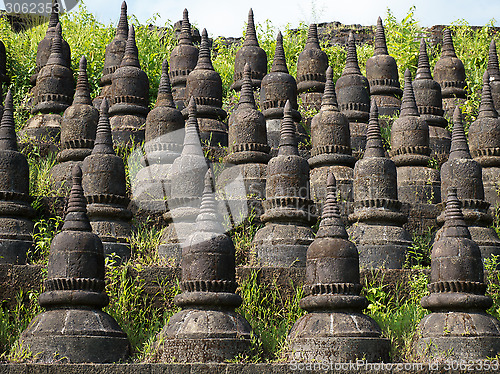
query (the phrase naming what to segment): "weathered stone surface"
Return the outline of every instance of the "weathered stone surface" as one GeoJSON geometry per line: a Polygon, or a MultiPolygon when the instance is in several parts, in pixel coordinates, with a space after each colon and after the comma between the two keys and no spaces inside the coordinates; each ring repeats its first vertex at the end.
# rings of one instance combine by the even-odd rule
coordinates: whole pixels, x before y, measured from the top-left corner
{"type": "Polygon", "coordinates": [[[295,323],[288,336],[288,348],[283,355],[287,361],[322,362],[344,362],[355,361],[360,358],[364,358],[370,362],[388,361],[390,348],[389,340],[381,338],[381,330],[375,321],[361,312],[368,304],[366,298],[360,296],[361,286],[359,279],[359,260],[356,246],[349,240],[336,203],[337,197],[334,177],[332,172],[327,179],[327,194],[322,214],[322,218],[316,238],[308,248],[307,254],[305,296],[300,302],[300,307],[309,312],[295,323]]]}
{"type": "Polygon", "coordinates": [[[370,105],[369,86],[368,80],[361,74],[358,63],[354,34],[351,32],[348,38],[346,63],[342,75],[336,82],[336,93],[340,111],[346,116],[350,123],[351,143],[351,147],[353,151],[353,155],[357,158],[361,156],[366,144],[366,129],[369,116],[370,105]]]}
{"type": "Polygon", "coordinates": [[[186,239],[193,231],[195,221],[198,215],[203,189],[203,179],[208,167],[200,141],[197,118],[197,106],[193,97],[188,107],[188,119],[186,123],[183,149],[180,156],[174,160],[170,171],[171,189],[171,194],[168,200],[168,211],[163,215],[167,225],[163,231],[160,245],[157,250],[160,257],[172,260],[175,265],[179,264],[181,259],[181,249],[186,239]]]}
{"type": "Polygon", "coordinates": [[[389,55],[386,44],[385,31],[382,23],[382,19],[378,17],[374,42],[374,53],[373,57],[369,58],[366,63],[366,78],[368,79],[371,98],[375,100],[381,115],[392,116],[399,112],[401,103],[402,90],[400,89],[398,69],[395,59],[389,55]]]}
{"type": "Polygon", "coordinates": [[[492,305],[492,299],[485,295],[486,285],[483,281],[483,267],[480,250],[477,244],[472,240],[462,213],[456,190],[450,189],[447,197],[444,228],[434,243],[431,256],[431,282],[428,286],[431,295],[422,297],[421,304],[424,308],[431,310],[431,314],[423,318],[418,327],[419,338],[416,344],[416,353],[421,358],[429,360],[477,360],[496,356],[500,351],[500,322],[484,311],[492,305]]]}
{"type": "Polygon", "coordinates": [[[425,39],[422,38],[420,44],[418,67],[413,85],[414,94],[420,117],[426,121],[429,127],[429,146],[431,150],[431,157],[435,157],[440,165],[447,160],[449,153],[451,142],[451,135],[447,128],[447,121],[443,116],[444,113],[441,90],[441,86],[433,79],[431,74],[425,39]]]}
{"type": "Polygon", "coordinates": [[[130,345],[126,335],[113,318],[100,310],[109,303],[108,297],[104,292],[104,256],[102,243],[98,236],[92,233],[92,229],[86,213],[86,202],[82,187],[82,174],[79,165],[73,168],[73,182],[64,224],[61,232],[55,236],[52,242],[47,269],[47,278],[44,282],[45,290],[39,297],[39,304],[48,310],[37,315],[20,337],[20,342],[28,347],[33,352],[33,361],[47,363],[58,361],[73,363],[92,362],[102,363],[125,360],[130,353],[130,345]]]}
{"type": "Polygon", "coordinates": [[[155,107],[149,113],[146,119],[145,140],[144,148],[145,154],[141,161],[142,167],[135,176],[132,185],[132,191],[133,199],[141,210],[153,212],[166,212],[166,200],[170,195],[170,182],[169,175],[173,161],[181,154],[184,135],[184,120],[182,114],[175,106],[172,95],[169,77],[168,60],[164,59],[162,67],[162,74],[158,91],[158,95],[155,107]]]}
{"type": "Polygon", "coordinates": [[[198,48],[193,45],[191,25],[189,21],[187,9],[184,9],[181,30],[178,41],[178,45],[171,51],[169,63],[171,69],[169,74],[172,86],[172,90],[174,101],[178,109],[183,110],[189,101],[189,97],[186,96],[186,84],[187,78],[191,71],[196,67],[199,53],[198,48]]]}
{"type": "Polygon", "coordinates": [[[126,191],[125,169],[122,158],[116,155],[113,149],[112,137],[108,114],[108,102],[106,98],[102,102],[94,147],[91,154],[84,159],[82,166],[84,173],[83,186],[88,204],[88,213],[93,231],[102,239],[105,255],[115,253],[118,257],[118,261],[126,261],[131,255],[130,244],[131,226],[130,221],[132,214],[127,208],[129,201],[126,191]]]}
{"type": "Polygon", "coordinates": [[[456,55],[454,47],[450,28],[446,28],[443,32],[443,41],[440,58],[437,62],[434,68],[434,78],[440,85],[442,90],[443,108],[446,114],[451,118],[453,114],[455,106],[464,104],[466,98],[465,81],[466,79],[464,66],[462,62],[456,55]]]}
{"type": "Polygon", "coordinates": [[[316,218],[311,209],[312,205],[309,192],[309,166],[306,160],[299,155],[298,150],[295,123],[294,125],[291,102],[287,101],[284,111],[278,155],[270,160],[267,167],[266,198],[264,202],[265,213],[261,216],[261,220],[267,224],[258,230],[253,240],[252,245],[258,263],[268,266],[286,267],[293,266],[305,266],[307,248],[313,238],[313,232],[309,226],[316,218]]]}
{"type": "Polygon", "coordinates": [[[490,86],[493,81],[488,72],[485,72],[483,79],[483,87],[479,112],[475,122],[470,124],[468,134],[470,147],[470,151],[474,159],[482,166],[482,170],[484,191],[484,198],[495,210],[500,204],[500,197],[498,192],[500,189],[500,119],[494,106],[490,86]]]}
{"type": "Polygon", "coordinates": [[[129,30],[125,51],[124,55],[119,68],[112,74],[111,96],[109,113],[111,117],[110,122],[113,134],[113,142],[116,144],[129,144],[134,141],[137,142],[144,140],[144,126],[149,109],[149,81],[145,72],[141,69],[138,57],[138,51],[135,40],[135,30],[133,24],[129,30]]]}
{"type": "Polygon", "coordinates": [[[65,110],[61,123],[61,150],[56,157],[58,162],[51,170],[52,188],[57,191],[61,188],[68,192],[71,188],[71,172],[74,165],[78,163],[79,167],[84,158],[91,154],[94,143],[99,116],[99,112],[92,104],[87,74],[87,61],[84,55],[80,60],[78,78],[73,104],[65,110]]]}
{"type": "MultiPolygon", "coordinates": [[[[480,249],[483,259],[491,257],[491,255],[500,256],[500,239],[492,227],[493,217],[488,213],[489,203],[485,201],[482,177],[482,169],[479,163],[472,159],[467,142],[463,125],[461,112],[459,107],[456,107],[453,120],[454,126],[452,136],[451,152],[448,161],[441,166],[441,199],[445,201],[444,191],[448,190],[452,187],[457,189],[457,195],[464,210],[462,210],[465,222],[467,223],[472,240],[476,242],[480,249]]],[[[438,218],[438,223],[444,224],[444,212],[438,218]]],[[[443,228],[435,235],[438,238],[443,228]]]]}
{"type": "Polygon", "coordinates": [[[374,99],[371,106],[370,121],[368,126],[366,147],[363,158],[356,163],[354,170],[353,192],[354,196],[354,213],[349,216],[349,221],[354,224],[351,228],[352,238],[358,249],[360,265],[366,268],[402,268],[406,258],[406,253],[412,242],[411,235],[401,226],[407,221],[407,217],[401,212],[401,204],[398,199],[396,166],[393,161],[387,158],[383,147],[378,118],[378,109],[374,99]]]}
{"type": "Polygon", "coordinates": [[[174,361],[183,362],[223,362],[249,351],[251,328],[245,319],[233,310],[242,303],[241,297],[235,294],[237,286],[235,275],[235,247],[221,223],[222,219],[217,213],[212,173],[209,168],[205,177],[205,183],[201,205],[194,232],[189,235],[182,250],[182,278],[181,287],[182,293],[174,298],[174,303],[184,309],[171,317],[168,323],[159,334],[157,350],[155,359],[162,362],[174,361]]]}
{"type": "Polygon", "coordinates": [[[33,246],[32,235],[34,226],[32,220],[36,214],[30,204],[31,200],[29,193],[29,167],[25,156],[18,151],[15,129],[14,116],[13,97],[10,89],[6,95],[3,113],[0,125],[0,263],[25,264],[27,259],[27,251],[33,246]]]}
{"type": "Polygon", "coordinates": [[[345,115],[339,112],[335,92],[335,86],[333,82],[333,69],[329,66],[326,73],[326,82],[320,111],[311,121],[311,141],[312,145],[311,156],[308,161],[311,168],[310,175],[310,185],[312,198],[321,209],[326,193],[326,181],[328,173],[333,172],[337,181],[338,188],[341,204],[340,208],[342,217],[346,220],[348,215],[352,210],[353,197],[352,192],[353,168],[355,161],[351,151],[351,140],[349,122],[345,115]]]}
{"type": "Polygon", "coordinates": [[[115,36],[106,48],[102,76],[99,83],[101,90],[98,96],[93,100],[93,104],[98,110],[104,97],[111,101],[112,96],[111,88],[112,84],[112,76],[116,70],[120,67],[125,51],[129,30],[127,16],[127,5],[125,1],[122,1],[121,10],[119,21],[117,27],[115,36]]]}
{"type": "Polygon", "coordinates": [[[252,88],[255,89],[260,88],[263,77],[267,74],[267,54],[259,45],[257,38],[254,22],[253,10],[249,9],[245,39],[241,48],[236,53],[233,83],[230,88],[239,91],[242,87],[244,76],[244,70],[247,63],[250,67],[252,88]]]}
{"type": "Polygon", "coordinates": [[[391,149],[389,153],[397,168],[398,199],[404,204],[408,204],[407,210],[409,214],[407,228],[408,232],[424,233],[428,227],[436,226],[435,220],[440,211],[437,205],[440,201],[440,185],[439,170],[428,167],[430,158],[429,137],[429,126],[419,115],[414,96],[411,79],[411,74],[407,68],[405,75],[405,84],[400,116],[392,125],[391,134],[391,149]]]}
{"type": "Polygon", "coordinates": [[[496,44],[494,39],[492,39],[489,48],[488,60],[487,71],[489,75],[489,82],[491,89],[491,93],[494,105],[496,110],[500,110],[500,71],[497,51],[496,44]]]}

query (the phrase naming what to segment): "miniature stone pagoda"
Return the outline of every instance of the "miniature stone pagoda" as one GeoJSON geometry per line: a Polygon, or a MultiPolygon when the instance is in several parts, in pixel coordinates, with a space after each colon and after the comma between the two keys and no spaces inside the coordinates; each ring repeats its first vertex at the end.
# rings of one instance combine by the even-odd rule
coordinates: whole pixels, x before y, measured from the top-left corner
{"type": "Polygon", "coordinates": [[[212,181],[212,173],[209,169],[206,175],[202,201],[194,230],[187,238],[182,251],[182,280],[180,285],[182,293],[174,297],[174,303],[183,309],[171,317],[168,323],[158,335],[157,361],[200,362],[223,362],[234,358],[238,355],[249,351],[251,328],[248,322],[239,314],[233,310],[242,304],[242,298],[235,293],[237,286],[235,275],[235,247],[221,223],[222,218],[218,215],[212,181]]]}
{"type": "Polygon", "coordinates": [[[72,103],[75,88],[72,71],[68,67],[63,54],[62,45],[61,27],[59,22],[56,27],[51,46],[51,53],[46,63],[40,70],[37,76],[36,84],[33,90],[33,107],[30,112],[36,115],[28,120],[24,131],[27,136],[41,142],[52,142],[59,139],[60,133],[60,125],[62,118],[58,113],[64,112],[72,103]]]}
{"type": "Polygon", "coordinates": [[[325,86],[326,78],[325,74],[328,67],[328,57],[324,51],[322,51],[319,44],[317,26],[316,24],[310,24],[308,30],[308,35],[304,49],[299,55],[297,61],[297,85],[298,93],[304,107],[308,109],[314,109],[319,110],[321,106],[322,97],[325,86]]]}
{"type": "MultiPolygon", "coordinates": [[[[214,149],[228,145],[228,133],[227,125],[223,122],[227,114],[222,108],[222,81],[219,73],[214,70],[211,60],[211,54],[207,31],[203,28],[198,61],[196,66],[187,78],[186,85],[186,98],[194,98],[196,103],[200,137],[203,146],[207,149],[214,149]]],[[[183,109],[183,115],[187,118],[189,109],[183,109]]]]}
{"type": "Polygon", "coordinates": [[[130,243],[131,227],[130,220],[133,214],[127,208],[129,202],[126,191],[126,179],[125,170],[122,158],[116,155],[114,151],[108,113],[108,100],[103,98],[94,146],[91,154],[84,159],[82,167],[84,173],[83,186],[88,204],[88,213],[93,231],[102,239],[105,255],[115,253],[120,261],[124,261],[131,257],[130,243]]]}
{"type": "Polygon", "coordinates": [[[366,63],[366,78],[368,79],[371,97],[375,100],[381,115],[392,116],[400,111],[402,91],[400,87],[398,69],[395,59],[388,54],[384,27],[382,23],[382,19],[378,17],[374,43],[374,53],[373,57],[369,58],[366,63]]]}
{"type": "Polygon", "coordinates": [[[352,155],[349,122],[345,115],[339,112],[335,92],[335,86],[333,80],[333,69],[329,66],[326,72],[326,82],[320,112],[313,117],[311,124],[311,141],[312,145],[311,156],[308,161],[311,168],[310,175],[310,186],[312,198],[321,208],[326,196],[326,180],[329,173],[333,172],[338,182],[342,216],[345,220],[352,209],[353,198],[352,193],[353,167],[356,161],[352,155]]]}
{"type": "Polygon", "coordinates": [[[451,135],[447,128],[447,121],[443,116],[444,113],[441,90],[441,86],[432,78],[425,40],[422,38],[420,44],[418,67],[413,85],[414,94],[420,117],[426,121],[429,127],[429,144],[431,151],[431,157],[435,157],[440,165],[447,160],[449,154],[451,142],[451,135]]]}
{"type": "Polygon", "coordinates": [[[135,32],[133,24],[129,30],[125,53],[120,66],[112,75],[111,100],[111,106],[109,110],[110,117],[110,122],[113,134],[113,141],[117,144],[128,144],[134,138],[136,142],[144,141],[144,125],[149,109],[149,81],[145,72],[141,69],[138,57],[138,51],[135,40],[135,32]]]}
{"type": "Polygon", "coordinates": [[[31,200],[29,193],[29,167],[25,156],[18,151],[14,120],[14,113],[12,92],[9,90],[6,96],[2,119],[0,125],[0,263],[22,264],[26,263],[28,249],[33,245],[32,236],[34,225],[32,221],[35,213],[30,204],[31,200]]]}
{"type": "Polygon", "coordinates": [[[432,312],[423,318],[418,327],[419,339],[416,344],[417,356],[421,359],[437,361],[442,360],[462,360],[466,362],[494,357],[500,353],[500,322],[484,311],[492,305],[491,297],[485,296],[486,286],[484,282],[483,266],[479,246],[472,240],[462,213],[456,190],[451,189],[448,194],[445,215],[445,223],[439,238],[434,242],[431,257],[431,283],[427,286],[431,294],[422,298],[421,305],[432,312]]]}
{"type": "Polygon", "coordinates": [[[172,261],[176,266],[180,263],[182,247],[187,237],[192,233],[199,210],[204,183],[204,177],[208,167],[200,141],[197,118],[197,107],[194,98],[191,98],[188,108],[189,114],[185,129],[183,148],[180,156],[174,160],[170,172],[171,193],[168,197],[168,211],[163,215],[167,225],[162,234],[161,242],[157,250],[159,256],[172,261]]]}
{"type": "Polygon", "coordinates": [[[347,45],[347,54],[345,67],[341,76],[336,83],[336,93],[340,111],[346,116],[350,123],[351,143],[351,147],[356,158],[360,158],[365,147],[366,139],[366,129],[369,118],[370,102],[368,81],[361,73],[358,63],[354,34],[350,32],[347,45]]]}
{"type": "Polygon", "coordinates": [[[391,134],[391,148],[390,155],[397,167],[398,200],[407,205],[403,208],[409,209],[407,231],[412,232],[423,233],[426,229],[435,225],[439,209],[437,205],[440,201],[440,179],[439,170],[429,167],[430,154],[429,141],[429,128],[427,124],[419,115],[414,96],[410,72],[407,68],[405,75],[405,83],[400,116],[392,125],[391,134]]]}
{"type": "Polygon", "coordinates": [[[353,192],[354,196],[354,213],[348,217],[351,223],[352,239],[358,248],[361,266],[365,268],[383,268],[402,269],[405,261],[407,249],[412,245],[412,237],[402,226],[407,220],[406,214],[401,213],[401,204],[398,199],[396,166],[393,161],[386,157],[386,153],[383,147],[378,118],[378,110],[375,100],[372,99],[372,104],[367,134],[367,142],[363,158],[356,163],[354,170],[353,192]]]}
{"type": "Polygon", "coordinates": [[[94,144],[99,116],[99,112],[92,104],[87,74],[87,61],[84,55],[80,60],[78,77],[75,94],[72,105],[65,110],[61,124],[61,150],[57,156],[58,164],[54,165],[50,171],[54,190],[58,190],[62,187],[69,192],[71,185],[72,178],[71,174],[74,165],[79,163],[79,167],[86,156],[91,154],[94,144]]]}
{"type": "Polygon", "coordinates": [[[172,86],[172,92],[175,104],[180,111],[188,104],[189,99],[186,95],[186,84],[187,78],[191,71],[196,67],[199,53],[198,48],[193,45],[191,26],[189,21],[187,9],[184,9],[181,31],[178,44],[171,52],[169,61],[170,67],[170,78],[172,86]]]}
{"type": "Polygon", "coordinates": [[[304,267],[306,262],[306,252],[309,245],[314,240],[314,234],[309,225],[317,219],[311,210],[312,203],[309,198],[309,165],[303,157],[299,156],[297,139],[291,103],[287,100],[284,111],[278,155],[270,160],[267,167],[266,196],[264,203],[265,212],[260,219],[267,224],[256,232],[252,244],[257,262],[263,266],[284,267],[304,267]]]}
{"type": "Polygon", "coordinates": [[[81,184],[82,174],[80,167],[75,165],[73,169],[73,182],[62,232],[58,233],[52,240],[47,268],[47,278],[44,282],[45,291],[38,298],[39,304],[47,310],[35,317],[20,337],[20,342],[32,352],[34,361],[42,363],[66,362],[71,363],[108,363],[126,360],[130,353],[130,345],[126,335],[114,319],[102,310],[109,302],[108,295],[104,292],[105,282],[105,273],[103,247],[100,238],[93,232],[86,213],[86,202],[81,184]]]}
{"type": "MultiPolygon", "coordinates": [[[[39,72],[46,64],[52,52],[52,43],[56,33],[56,28],[59,21],[59,2],[53,1],[48,26],[45,37],[39,42],[37,49],[35,73],[30,78],[30,85],[35,86],[39,72]]],[[[61,55],[62,65],[71,70],[71,53],[69,45],[61,36],[61,55]]]]}
{"type": "Polygon", "coordinates": [[[143,210],[159,212],[166,210],[166,199],[170,194],[170,182],[169,175],[173,161],[180,156],[184,134],[184,120],[182,114],[175,106],[172,95],[169,77],[168,59],[164,59],[162,66],[162,73],[158,90],[156,105],[149,113],[146,120],[144,158],[140,161],[143,167],[135,177],[132,188],[132,194],[134,199],[143,210]]]}
{"type": "Polygon", "coordinates": [[[305,296],[300,302],[300,307],[309,312],[295,322],[288,336],[288,347],[284,357],[289,361],[318,362],[322,363],[335,362],[352,362],[361,359],[371,362],[389,362],[390,342],[381,336],[381,329],[372,318],[362,313],[368,304],[367,298],[360,296],[361,290],[358,253],[356,246],[349,240],[336,203],[337,198],[334,174],[329,174],[327,184],[327,195],[323,209],[322,218],[316,238],[309,247],[307,253],[305,296]]]}
{"type": "Polygon", "coordinates": [[[256,109],[252,86],[252,73],[250,63],[245,66],[240,98],[237,109],[232,113],[229,119],[229,153],[224,159],[225,167],[217,179],[217,191],[223,191],[225,200],[230,204],[238,200],[244,203],[248,210],[255,209],[256,216],[260,216],[262,212],[262,202],[265,198],[266,174],[267,164],[270,158],[267,141],[266,124],[263,114],[256,109]],[[244,189],[240,188],[242,182],[244,189]]]}
{"type": "Polygon", "coordinates": [[[253,10],[250,8],[248,15],[248,19],[245,37],[242,47],[236,52],[234,74],[234,81],[230,88],[237,91],[241,90],[244,78],[244,70],[247,63],[250,67],[252,84],[253,89],[260,88],[263,77],[267,74],[267,54],[259,45],[257,38],[254,22],[254,17],[253,10]]]}
{"type": "Polygon", "coordinates": [[[454,47],[450,28],[443,31],[443,41],[440,58],[437,62],[434,68],[434,78],[440,85],[442,90],[443,106],[445,113],[451,118],[453,115],[454,109],[456,105],[461,105],[465,102],[467,93],[465,89],[466,81],[465,69],[461,60],[457,58],[454,47]]]}
{"type": "MultiPolygon", "coordinates": [[[[482,177],[482,169],[479,163],[472,159],[467,142],[463,125],[461,112],[458,105],[455,110],[453,121],[454,125],[452,136],[452,142],[450,156],[447,162],[442,165],[441,170],[441,197],[444,202],[446,196],[444,196],[443,191],[448,191],[451,187],[456,188],[458,197],[461,202],[464,219],[468,226],[471,235],[471,239],[477,243],[484,259],[489,258],[492,254],[500,257],[500,239],[492,227],[493,217],[488,213],[489,203],[485,201],[482,177]]],[[[444,223],[444,212],[438,218],[439,223],[444,223]]]]}
{"type": "Polygon", "coordinates": [[[283,111],[286,101],[289,100],[291,104],[292,118],[296,124],[296,129],[301,132],[300,126],[301,116],[298,110],[297,99],[297,85],[293,76],[289,74],[286,63],[283,45],[283,40],[281,32],[278,32],[273,64],[271,70],[263,79],[261,84],[260,99],[260,107],[266,120],[267,135],[268,143],[271,148],[271,155],[274,156],[277,154],[280,138],[280,128],[283,116],[283,111]]]}
{"type": "Polygon", "coordinates": [[[489,75],[490,79],[489,83],[491,88],[491,93],[494,105],[496,110],[500,110],[500,71],[496,46],[494,38],[492,39],[489,48],[487,71],[489,75]]]}
{"type": "Polygon", "coordinates": [[[107,46],[105,53],[103,71],[99,84],[101,88],[100,94],[94,99],[93,103],[96,108],[100,108],[103,98],[106,97],[109,101],[112,97],[111,89],[112,85],[112,77],[115,71],[120,67],[125,51],[129,30],[127,15],[127,5],[125,1],[122,1],[121,10],[119,21],[116,30],[115,36],[107,46]]]}
{"type": "Polygon", "coordinates": [[[471,154],[474,158],[482,167],[482,177],[484,189],[484,198],[491,206],[494,209],[500,205],[500,197],[498,192],[500,188],[500,119],[493,102],[490,87],[491,78],[486,71],[483,77],[483,87],[478,115],[475,121],[470,124],[468,134],[471,154]]]}

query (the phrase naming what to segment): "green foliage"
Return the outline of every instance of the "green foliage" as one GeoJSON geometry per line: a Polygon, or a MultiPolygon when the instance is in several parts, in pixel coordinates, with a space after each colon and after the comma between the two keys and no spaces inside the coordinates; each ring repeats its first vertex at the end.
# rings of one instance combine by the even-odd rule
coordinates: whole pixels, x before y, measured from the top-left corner
{"type": "Polygon", "coordinates": [[[423,235],[418,235],[414,233],[412,236],[412,244],[408,250],[406,260],[405,267],[410,267],[414,266],[418,268],[426,267],[430,266],[431,261],[430,257],[435,234],[433,228],[427,228],[423,235]]]}
{"type": "Polygon", "coordinates": [[[492,314],[495,318],[500,319],[500,256],[492,254],[490,257],[484,260],[484,265],[487,276],[488,286],[488,294],[492,297],[493,301],[493,305],[488,311],[488,313],[492,314]]]}
{"type": "Polygon", "coordinates": [[[47,265],[50,248],[52,240],[57,233],[61,230],[64,218],[56,216],[57,217],[51,217],[47,219],[40,219],[35,222],[33,238],[34,245],[28,253],[28,263],[33,264],[38,264],[47,265]]]}

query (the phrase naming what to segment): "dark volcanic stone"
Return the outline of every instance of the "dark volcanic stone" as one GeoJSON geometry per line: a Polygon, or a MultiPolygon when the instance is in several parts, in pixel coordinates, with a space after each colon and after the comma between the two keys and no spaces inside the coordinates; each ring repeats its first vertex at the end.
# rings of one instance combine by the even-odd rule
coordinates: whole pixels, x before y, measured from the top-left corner
{"type": "Polygon", "coordinates": [[[489,82],[491,89],[491,93],[494,105],[496,110],[500,110],[500,71],[497,52],[495,41],[496,40],[492,39],[489,49],[487,71],[489,75],[489,82]]]}

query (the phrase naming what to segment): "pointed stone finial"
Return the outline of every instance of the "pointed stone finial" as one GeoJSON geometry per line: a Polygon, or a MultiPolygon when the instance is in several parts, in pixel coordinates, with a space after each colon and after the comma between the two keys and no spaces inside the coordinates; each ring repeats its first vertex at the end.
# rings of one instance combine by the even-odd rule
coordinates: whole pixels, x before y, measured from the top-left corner
{"type": "Polygon", "coordinates": [[[199,53],[198,60],[197,64],[194,70],[198,70],[202,69],[207,70],[214,70],[211,59],[211,54],[208,36],[207,30],[203,28],[199,53]]]}
{"type": "Polygon", "coordinates": [[[254,20],[254,16],[252,8],[250,8],[248,15],[247,27],[246,30],[245,39],[243,45],[244,46],[259,46],[259,45],[255,28],[254,20]]]}
{"type": "Polygon", "coordinates": [[[85,56],[82,56],[79,63],[79,69],[76,87],[75,95],[73,100],[73,104],[81,104],[92,105],[92,101],[91,101],[89,85],[87,73],[87,61],[85,56]]]}
{"type": "Polygon", "coordinates": [[[89,219],[87,215],[87,210],[86,208],[87,204],[82,185],[82,171],[79,165],[74,165],[72,171],[72,187],[70,193],[62,231],[86,231],[91,232],[92,230],[89,219]]]}
{"type": "Polygon", "coordinates": [[[371,104],[370,114],[370,118],[369,123],[367,129],[367,140],[366,147],[363,158],[376,157],[385,157],[385,153],[382,141],[381,132],[380,132],[378,107],[374,99],[372,99],[371,104]]]}
{"type": "Polygon", "coordinates": [[[193,45],[192,38],[191,26],[188,15],[188,10],[184,8],[183,13],[183,19],[181,25],[181,32],[179,38],[179,44],[189,45],[193,45]]]}
{"type": "Polygon", "coordinates": [[[413,116],[419,116],[419,114],[416,103],[413,89],[412,84],[412,79],[410,70],[406,69],[404,76],[404,82],[405,82],[402,101],[401,108],[400,117],[413,116]]]}
{"type": "Polygon", "coordinates": [[[319,43],[317,25],[313,23],[309,25],[307,38],[306,42],[305,49],[310,48],[315,48],[320,49],[320,45],[319,43]]]}
{"type": "Polygon", "coordinates": [[[10,88],[5,98],[4,108],[3,113],[0,124],[0,150],[18,151],[16,134],[15,129],[13,101],[13,96],[10,88]]]}
{"type": "Polygon", "coordinates": [[[198,154],[202,152],[200,140],[198,120],[197,119],[197,106],[194,97],[191,97],[188,107],[188,118],[186,122],[185,131],[182,154],[198,154]]]}
{"type": "Polygon", "coordinates": [[[316,238],[337,238],[348,239],[348,235],[345,229],[345,226],[341,218],[340,211],[337,200],[337,193],[336,180],[334,174],[330,171],[327,177],[327,190],[322,212],[320,225],[317,233],[316,238]]]}
{"type": "Polygon", "coordinates": [[[62,31],[61,24],[57,23],[55,30],[55,34],[52,41],[51,49],[51,53],[47,61],[46,65],[59,65],[66,66],[62,53],[62,31]]]}
{"type": "Polygon", "coordinates": [[[55,27],[59,22],[59,3],[56,1],[55,0],[52,4],[50,18],[49,16],[49,21],[48,28],[55,27]]]}
{"type": "Polygon", "coordinates": [[[162,64],[162,74],[160,80],[158,91],[157,100],[155,106],[165,106],[175,108],[175,106],[171,89],[171,85],[169,75],[169,69],[168,60],[169,59],[165,58],[162,64]]]}
{"type": "Polygon", "coordinates": [[[451,145],[449,159],[463,158],[467,159],[471,159],[471,157],[463,125],[462,114],[459,106],[456,106],[454,112],[453,121],[454,125],[453,127],[451,145]]]}
{"type": "Polygon", "coordinates": [[[487,70],[489,74],[492,81],[495,80],[500,80],[500,72],[496,44],[494,39],[492,39],[489,48],[488,61],[487,70]]]}
{"type": "Polygon", "coordinates": [[[255,109],[256,106],[253,92],[252,83],[251,70],[250,66],[247,62],[244,67],[243,80],[241,90],[240,98],[238,108],[243,107],[255,109]]]}
{"type": "Polygon", "coordinates": [[[225,231],[221,223],[222,222],[221,218],[217,212],[217,204],[215,199],[213,175],[211,168],[209,168],[205,174],[204,183],[204,188],[200,208],[200,212],[196,220],[197,224],[196,229],[203,232],[222,233],[225,231]]]}
{"type": "Polygon", "coordinates": [[[443,31],[443,41],[441,53],[441,57],[457,57],[455,51],[450,28],[443,31]]]}
{"type": "Polygon", "coordinates": [[[283,72],[288,74],[288,67],[287,69],[285,54],[283,44],[283,38],[281,33],[279,30],[277,37],[276,45],[273,63],[271,70],[271,72],[283,72]]]}
{"type": "Polygon", "coordinates": [[[348,39],[347,48],[346,64],[344,69],[342,75],[346,75],[357,74],[361,75],[361,73],[358,62],[354,35],[352,31],[350,31],[348,39]]]}
{"type": "Polygon", "coordinates": [[[449,227],[454,226],[458,223],[455,221],[463,221],[463,225],[465,226],[464,218],[461,207],[461,203],[457,195],[457,188],[453,187],[448,188],[447,198],[445,212],[445,226],[449,227]]]}
{"type": "Polygon", "coordinates": [[[378,17],[376,31],[375,35],[375,39],[374,46],[375,44],[374,52],[374,56],[379,55],[388,55],[388,52],[386,42],[385,32],[381,17],[378,17]]]}
{"type": "Polygon", "coordinates": [[[483,83],[481,99],[479,110],[478,118],[498,118],[498,113],[494,106],[491,90],[490,81],[490,75],[487,69],[483,75],[483,83]]]}
{"type": "Polygon", "coordinates": [[[121,9],[119,21],[117,27],[116,34],[123,35],[121,36],[127,37],[129,32],[129,29],[127,15],[127,5],[125,1],[123,1],[121,7],[121,9]]]}
{"type": "Polygon", "coordinates": [[[135,34],[135,29],[133,25],[132,25],[129,30],[128,36],[126,44],[124,56],[121,63],[120,67],[128,66],[132,66],[140,68],[140,65],[138,55],[138,49],[136,45],[135,34]]]}
{"type": "Polygon", "coordinates": [[[326,73],[326,80],[324,92],[322,97],[321,110],[338,110],[338,106],[336,94],[335,89],[335,84],[333,81],[333,70],[331,66],[328,66],[326,73]]]}
{"type": "Polygon", "coordinates": [[[96,137],[92,154],[114,154],[111,129],[109,119],[109,113],[108,115],[109,106],[107,98],[104,98],[101,104],[99,120],[96,133],[96,137]]]}
{"type": "Polygon", "coordinates": [[[296,127],[292,117],[292,108],[291,104],[288,99],[284,108],[284,115],[283,120],[281,124],[280,131],[280,135],[279,148],[278,155],[298,155],[298,144],[296,134],[296,127]]]}
{"type": "Polygon", "coordinates": [[[415,78],[415,80],[422,79],[432,79],[432,76],[430,68],[429,59],[428,57],[426,43],[424,38],[422,38],[420,42],[420,45],[418,61],[418,66],[415,78]]]}

